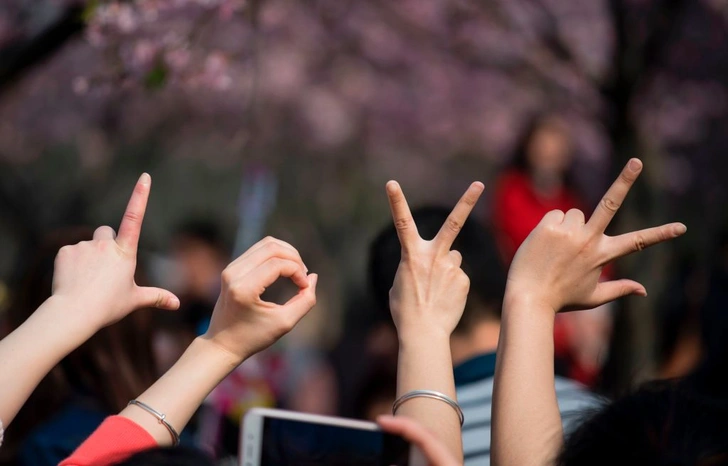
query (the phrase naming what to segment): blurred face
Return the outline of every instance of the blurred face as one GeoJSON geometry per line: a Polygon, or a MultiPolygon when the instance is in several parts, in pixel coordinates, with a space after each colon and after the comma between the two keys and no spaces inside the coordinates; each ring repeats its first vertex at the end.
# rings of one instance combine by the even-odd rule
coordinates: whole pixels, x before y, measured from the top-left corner
{"type": "Polygon", "coordinates": [[[527,160],[533,174],[540,177],[546,176],[551,177],[555,176],[560,177],[566,172],[571,162],[571,143],[567,128],[562,122],[554,120],[550,120],[541,125],[532,138],[527,150],[527,160]]]}

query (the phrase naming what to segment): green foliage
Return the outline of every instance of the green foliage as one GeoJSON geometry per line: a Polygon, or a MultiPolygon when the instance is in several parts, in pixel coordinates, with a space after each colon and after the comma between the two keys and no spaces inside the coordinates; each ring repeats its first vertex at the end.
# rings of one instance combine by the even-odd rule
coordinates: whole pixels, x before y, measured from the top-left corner
{"type": "Polygon", "coordinates": [[[168,70],[162,61],[158,61],[150,71],[146,75],[144,79],[145,87],[149,89],[157,89],[162,88],[165,84],[167,80],[168,76],[168,70]]]}
{"type": "Polygon", "coordinates": [[[93,18],[97,10],[100,5],[100,0],[91,0],[86,3],[81,13],[81,18],[83,22],[88,24],[93,18]]]}

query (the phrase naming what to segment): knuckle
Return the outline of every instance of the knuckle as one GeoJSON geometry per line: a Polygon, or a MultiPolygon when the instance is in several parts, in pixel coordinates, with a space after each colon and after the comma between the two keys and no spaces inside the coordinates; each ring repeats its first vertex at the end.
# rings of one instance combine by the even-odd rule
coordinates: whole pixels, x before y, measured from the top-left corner
{"type": "Polygon", "coordinates": [[[446,221],[446,227],[451,231],[455,233],[459,233],[462,228],[462,224],[458,221],[449,217],[446,221]]]}
{"type": "Polygon", "coordinates": [[[608,211],[614,213],[620,208],[621,204],[615,201],[612,198],[604,196],[606,197],[603,197],[600,203],[603,208],[608,211]]]}
{"type": "Polygon", "coordinates": [[[221,275],[221,279],[224,284],[229,286],[233,283],[235,276],[233,269],[229,267],[225,269],[224,269],[221,275]]]}
{"type": "Polygon", "coordinates": [[[142,216],[138,213],[134,211],[126,211],[124,215],[124,219],[129,222],[136,223],[137,223],[141,222],[142,216]]]}
{"type": "Polygon", "coordinates": [[[640,234],[641,235],[636,235],[633,239],[634,245],[633,247],[635,251],[640,251],[644,250],[646,246],[646,242],[644,236],[640,234]]]}
{"type": "Polygon", "coordinates": [[[628,184],[632,184],[636,178],[635,176],[625,170],[624,170],[620,173],[619,178],[619,180],[623,183],[628,184]]]}
{"type": "Polygon", "coordinates": [[[408,219],[397,219],[395,222],[395,227],[399,230],[407,230],[411,228],[412,224],[412,222],[408,219]]]}
{"type": "Polygon", "coordinates": [[[659,242],[667,241],[667,240],[671,239],[672,236],[667,227],[662,227],[658,229],[657,234],[657,238],[659,242]]]}
{"type": "Polygon", "coordinates": [[[267,252],[271,255],[278,255],[282,253],[283,251],[283,246],[280,245],[277,241],[278,240],[272,240],[269,242],[264,246],[267,252]]]}
{"type": "Polygon", "coordinates": [[[465,204],[472,207],[476,204],[479,196],[474,194],[468,194],[462,197],[462,199],[465,204]]]}

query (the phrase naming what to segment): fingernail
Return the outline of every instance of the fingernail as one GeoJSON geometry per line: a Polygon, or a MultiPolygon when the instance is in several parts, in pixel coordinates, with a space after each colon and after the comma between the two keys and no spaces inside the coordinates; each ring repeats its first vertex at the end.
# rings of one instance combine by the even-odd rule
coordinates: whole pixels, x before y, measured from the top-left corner
{"type": "Polygon", "coordinates": [[[318,274],[312,274],[311,281],[311,286],[315,287],[317,285],[318,279],[318,274]]]}
{"type": "Polygon", "coordinates": [[[642,297],[647,297],[647,291],[643,289],[635,291],[635,294],[642,297]]]}
{"type": "Polygon", "coordinates": [[[151,178],[149,174],[145,172],[140,176],[139,181],[142,184],[147,185],[151,184],[151,178]]]}
{"type": "Polygon", "coordinates": [[[628,165],[631,171],[636,172],[640,170],[642,166],[641,162],[637,159],[631,159],[628,165]]]}
{"type": "Polygon", "coordinates": [[[391,180],[386,183],[386,188],[388,192],[393,192],[395,191],[398,184],[395,180],[391,180]]]}
{"type": "Polygon", "coordinates": [[[178,298],[175,296],[173,296],[170,300],[170,306],[175,309],[177,309],[179,308],[181,304],[179,298],[178,298]]]}
{"type": "Polygon", "coordinates": [[[675,236],[679,236],[687,232],[687,227],[683,224],[679,224],[674,227],[674,234],[675,236]]]}

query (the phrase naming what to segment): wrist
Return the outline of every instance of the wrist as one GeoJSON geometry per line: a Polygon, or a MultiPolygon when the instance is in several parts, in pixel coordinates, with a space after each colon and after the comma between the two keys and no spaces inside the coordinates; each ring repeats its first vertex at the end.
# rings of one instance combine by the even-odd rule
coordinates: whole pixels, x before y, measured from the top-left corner
{"type": "Polygon", "coordinates": [[[555,316],[559,309],[550,303],[550,300],[542,293],[525,290],[516,290],[507,286],[503,301],[503,314],[518,312],[541,313],[548,315],[555,316]]]}
{"type": "Polygon", "coordinates": [[[238,354],[232,351],[222,344],[215,340],[215,338],[207,334],[196,337],[190,347],[195,345],[198,351],[202,352],[222,366],[228,367],[231,371],[247,359],[251,355],[245,354],[238,354]]]}
{"type": "Polygon", "coordinates": [[[56,332],[62,332],[67,338],[78,346],[90,338],[104,326],[97,322],[79,308],[86,305],[86,304],[65,296],[51,295],[39,308],[32,316],[42,319],[53,324],[56,332]]]}
{"type": "Polygon", "coordinates": [[[415,348],[420,348],[423,346],[436,346],[434,347],[446,346],[449,348],[451,332],[440,327],[434,326],[413,326],[400,331],[398,328],[398,338],[400,349],[415,348]]]}

